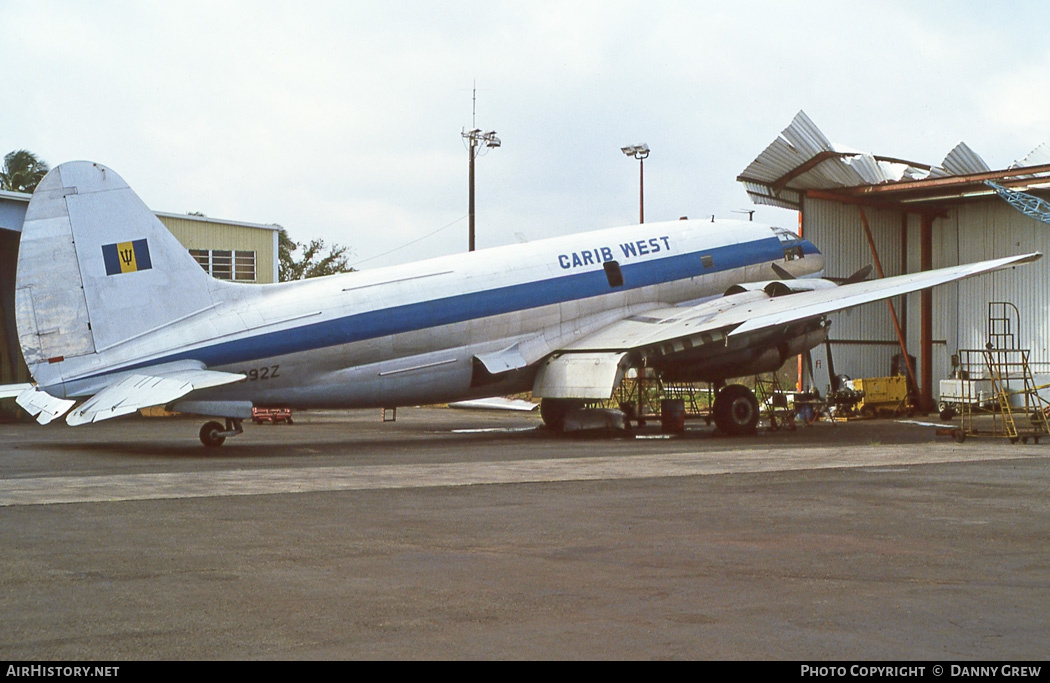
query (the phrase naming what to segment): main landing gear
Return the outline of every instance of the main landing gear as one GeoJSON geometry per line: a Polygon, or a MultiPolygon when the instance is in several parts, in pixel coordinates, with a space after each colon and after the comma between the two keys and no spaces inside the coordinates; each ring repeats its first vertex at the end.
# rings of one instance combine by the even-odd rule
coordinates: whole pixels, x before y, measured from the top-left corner
{"type": "Polygon", "coordinates": [[[206,448],[216,448],[220,446],[225,442],[226,438],[238,435],[243,432],[242,421],[240,418],[225,418],[225,426],[217,421],[211,421],[204,424],[199,432],[199,436],[202,443],[206,448]]]}
{"type": "Polygon", "coordinates": [[[545,398],[541,400],[540,409],[541,418],[546,426],[552,430],[559,433],[563,431],[565,422],[566,415],[571,412],[577,410],[582,409],[585,401],[577,399],[555,399],[545,398]]]}
{"type": "Polygon", "coordinates": [[[714,420],[717,428],[726,435],[736,436],[753,434],[756,430],[760,415],[758,401],[753,391],[744,385],[736,384],[731,384],[723,387],[716,395],[713,408],[714,420]]]}
{"type": "MultiPolygon", "coordinates": [[[[755,433],[760,417],[759,403],[753,391],[742,384],[729,384],[719,390],[714,400],[713,413],[714,423],[721,433],[732,436],[750,435],[755,433]]],[[[540,411],[544,423],[553,431],[561,432],[564,427],[566,414],[581,409],[585,403],[581,400],[573,399],[545,399],[541,401],[540,411]]]]}

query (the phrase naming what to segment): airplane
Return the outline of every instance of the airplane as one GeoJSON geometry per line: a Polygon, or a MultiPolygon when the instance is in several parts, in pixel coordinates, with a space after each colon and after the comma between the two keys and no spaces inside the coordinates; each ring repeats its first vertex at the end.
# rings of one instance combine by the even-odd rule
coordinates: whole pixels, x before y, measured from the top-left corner
{"type": "Polygon", "coordinates": [[[712,382],[719,388],[713,407],[715,427],[729,435],[754,433],[760,414],[754,392],[730,379],[775,370],[787,359],[826,341],[830,312],[1040,259],[1039,252],[881,279],[840,284],[824,278],[825,259],[814,244],[783,228],[736,220],[686,220],[638,224],[436,258],[410,264],[278,284],[243,284],[212,279],[175,239],[118,174],[103,165],[82,161],[55,166],[37,187],[27,208],[17,261],[15,311],[20,346],[34,383],[1,388],[43,425],[63,415],[71,426],[106,420],[153,406],[214,418],[200,428],[200,441],[209,449],[238,434],[254,407],[363,408],[443,403],[529,391],[540,400],[543,423],[560,431],[568,414],[590,400],[608,399],[628,368],[646,366],[668,380],[712,382]]]}

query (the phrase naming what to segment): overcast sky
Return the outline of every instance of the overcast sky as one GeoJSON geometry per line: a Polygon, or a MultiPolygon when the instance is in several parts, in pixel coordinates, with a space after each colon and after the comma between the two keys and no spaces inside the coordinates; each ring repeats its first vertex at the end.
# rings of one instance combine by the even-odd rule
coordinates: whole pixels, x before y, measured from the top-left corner
{"type": "MultiPolygon", "coordinates": [[[[477,127],[496,131],[504,144],[477,160],[478,248],[638,222],[638,163],[620,153],[623,145],[645,142],[653,149],[645,167],[647,222],[684,216],[741,217],[733,211],[753,208],[736,177],[803,109],[832,141],[880,154],[936,164],[963,139],[993,168],[1004,168],[1050,138],[1050,2],[661,2],[543,2],[259,1],[109,1],[0,0],[0,62],[3,66],[0,154],[26,147],[52,165],[81,158],[102,163],[119,172],[153,210],[282,225],[300,242],[315,237],[350,246],[360,267],[374,267],[466,250],[468,157],[460,132],[471,127],[472,87],[477,82],[477,127]]],[[[756,219],[794,227],[794,213],[758,206],[756,219]]]]}

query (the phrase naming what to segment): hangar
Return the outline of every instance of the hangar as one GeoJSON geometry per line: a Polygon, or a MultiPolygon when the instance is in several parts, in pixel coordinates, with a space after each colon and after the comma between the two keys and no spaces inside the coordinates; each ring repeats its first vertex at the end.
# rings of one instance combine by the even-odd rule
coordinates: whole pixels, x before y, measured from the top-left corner
{"type": "MultiPolygon", "coordinates": [[[[799,230],[825,253],[830,276],[845,277],[866,265],[880,265],[885,277],[1026,252],[1050,252],[1050,225],[1022,213],[1001,198],[987,181],[1043,199],[1050,188],[1050,149],[1043,144],[1005,170],[993,170],[962,141],[937,166],[858,151],[830,142],[803,111],[738,177],[754,203],[799,211],[799,230]]],[[[1048,347],[1050,294],[1045,260],[1027,269],[1004,271],[893,299],[908,354],[916,357],[915,372],[923,408],[933,409],[938,394],[937,381],[950,376],[958,349],[983,349],[992,336],[1008,333],[1017,347],[1031,349],[1031,367],[1036,376],[1050,374],[1048,347]]],[[[833,315],[829,340],[835,371],[855,378],[895,375],[894,356],[902,353],[889,307],[882,301],[833,315]]],[[[812,376],[802,381],[821,390],[830,384],[827,360],[814,357],[812,376]]]]}
{"type": "MultiPolygon", "coordinates": [[[[223,220],[195,215],[186,215],[157,212],[158,218],[190,252],[201,266],[215,277],[246,283],[272,283],[278,280],[278,226],[223,220]]],[[[23,222],[31,194],[0,191],[0,384],[28,382],[30,378],[19,349],[14,313],[14,297],[18,244],[23,222]]],[[[9,416],[23,414],[12,401],[0,401],[0,415],[9,416]]]]}

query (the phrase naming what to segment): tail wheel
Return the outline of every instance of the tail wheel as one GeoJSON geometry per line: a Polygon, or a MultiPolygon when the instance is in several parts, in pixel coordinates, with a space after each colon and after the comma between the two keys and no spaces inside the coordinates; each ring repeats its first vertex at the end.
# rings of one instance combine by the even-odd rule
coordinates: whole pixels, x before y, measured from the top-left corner
{"type": "Polygon", "coordinates": [[[575,410],[582,408],[584,404],[583,400],[567,399],[551,399],[545,398],[541,400],[540,409],[541,418],[546,426],[553,431],[558,432],[563,431],[565,418],[567,414],[575,410]]]}
{"type": "Polygon", "coordinates": [[[202,444],[207,448],[216,448],[220,446],[224,443],[226,437],[219,435],[226,430],[220,422],[211,421],[204,424],[201,429],[199,434],[202,444]]]}
{"type": "Polygon", "coordinates": [[[756,430],[760,415],[758,402],[753,392],[747,386],[736,384],[726,386],[716,395],[714,407],[714,418],[717,428],[725,434],[737,436],[742,435],[753,434],[756,430]]]}

